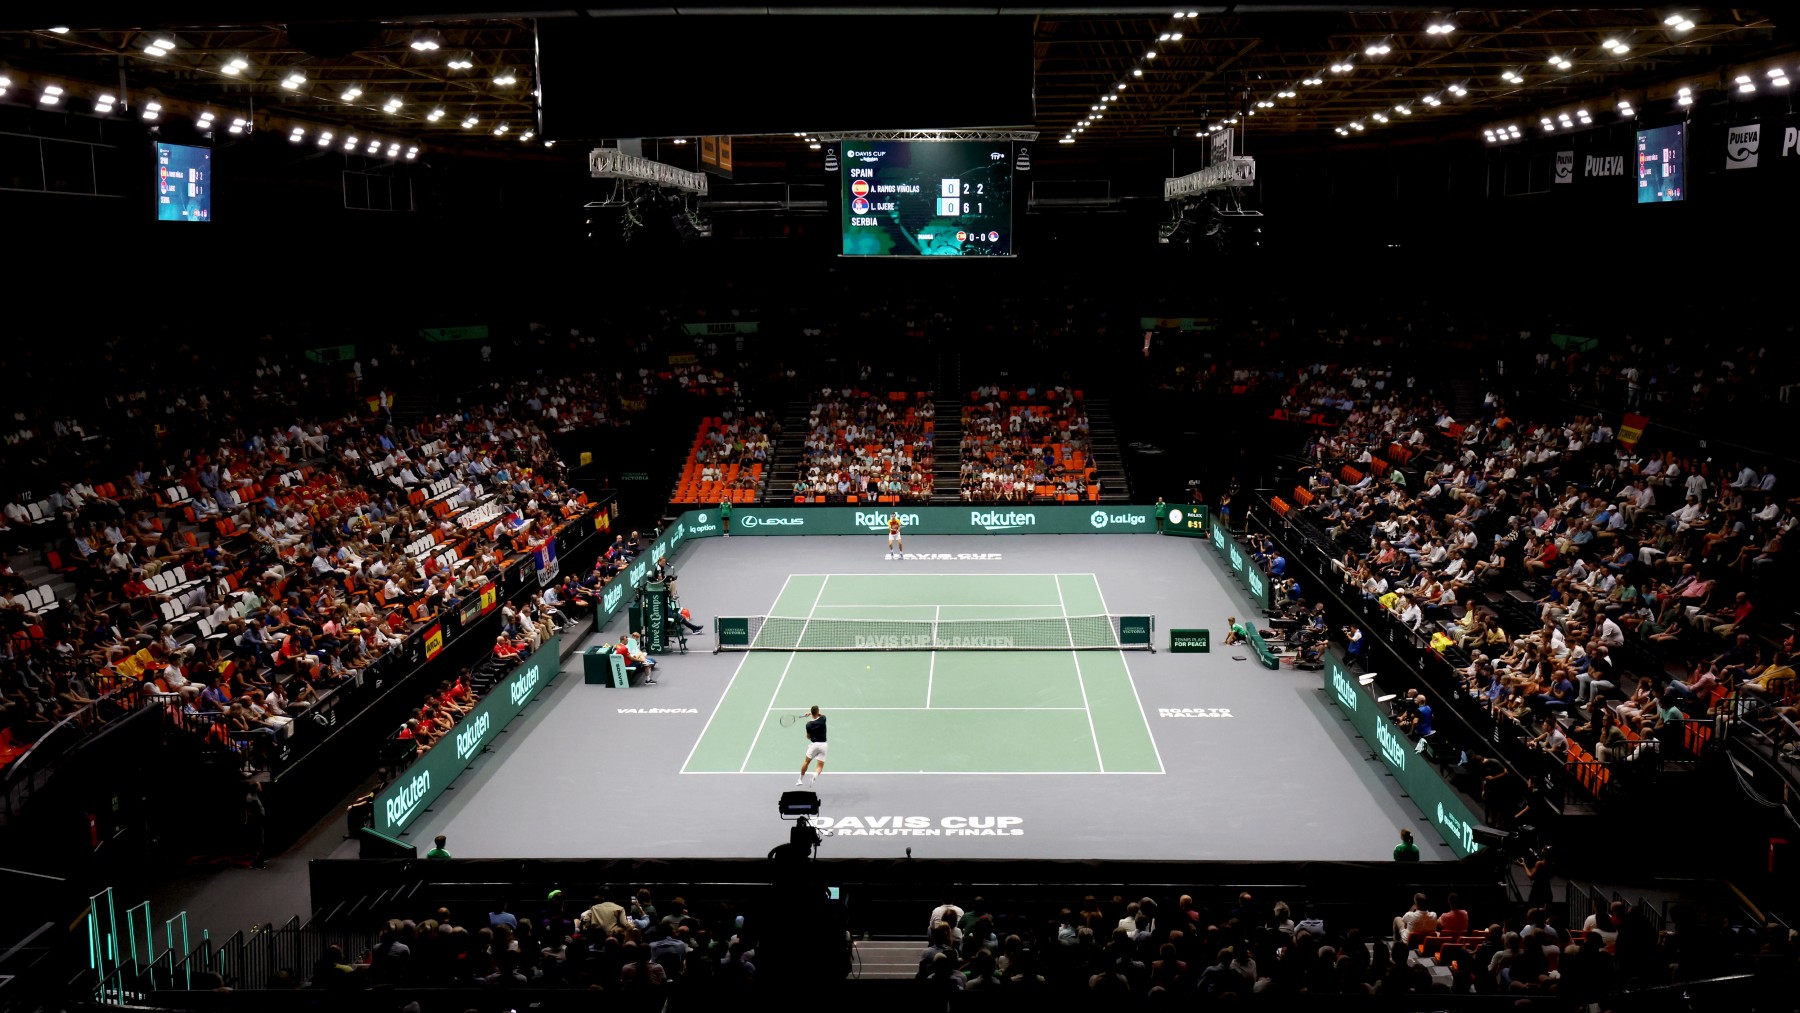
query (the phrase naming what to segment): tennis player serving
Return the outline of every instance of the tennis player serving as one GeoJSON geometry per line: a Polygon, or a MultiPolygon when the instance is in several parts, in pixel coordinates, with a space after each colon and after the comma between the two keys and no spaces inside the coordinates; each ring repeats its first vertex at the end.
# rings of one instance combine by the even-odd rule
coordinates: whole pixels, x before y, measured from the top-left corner
{"type": "Polygon", "coordinates": [[[804,786],[808,769],[816,761],[818,766],[812,782],[816,785],[819,776],[824,772],[827,751],[826,719],[816,704],[809,709],[810,719],[806,723],[804,729],[809,744],[796,786],[804,786]]]}
{"type": "Polygon", "coordinates": [[[897,511],[891,513],[888,523],[888,559],[900,559],[903,554],[902,524],[900,516],[897,511]]]}

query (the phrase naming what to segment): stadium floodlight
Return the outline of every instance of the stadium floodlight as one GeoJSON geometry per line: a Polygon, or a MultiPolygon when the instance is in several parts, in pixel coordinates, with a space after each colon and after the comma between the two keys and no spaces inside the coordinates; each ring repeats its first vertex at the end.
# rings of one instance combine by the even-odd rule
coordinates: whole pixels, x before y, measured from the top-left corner
{"type": "Polygon", "coordinates": [[[453,58],[447,62],[447,68],[455,70],[465,70],[472,69],[474,64],[470,55],[464,55],[453,58]]]}
{"type": "Polygon", "coordinates": [[[331,130],[326,130],[321,132],[317,140],[318,147],[324,147],[328,146],[335,136],[331,130]]]}
{"type": "Polygon", "coordinates": [[[545,148],[553,148],[556,142],[553,140],[547,140],[543,143],[545,148]]]}
{"type": "Polygon", "coordinates": [[[517,78],[515,70],[509,66],[501,70],[493,79],[493,85],[501,87],[507,87],[516,84],[517,78]]]}
{"type": "Polygon", "coordinates": [[[141,114],[142,119],[148,121],[154,121],[158,119],[162,108],[159,102],[153,101],[149,101],[145,106],[141,114]]]}
{"type": "Polygon", "coordinates": [[[1360,132],[1366,130],[1360,121],[1354,121],[1349,124],[1350,129],[1360,132]]]}
{"type": "Polygon", "coordinates": [[[1100,114],[1096,113],[1090,118],[1093,120],[1100,120],[1104,118],[1104,114],[1100,114]]]}
{"type": "Polygon", "coordinates": [[[434,51],[440,48],[440,44],[436,37],[430,34],[422,34],[414,38],[410,43],[410,48],[416,51],[425,52],[434,51]]]}
{"type": "Polygon", "coordinates": [[[1411,116],[1411,110],[1409,106],[1403,105],[1396,105],[1393,110],[1399,114],[1405,116],[1411,116]]]}
{"type": "Polygon", "coordinates": [[[1277,97],[1290,99],[1295,98],[1297,93],[1292,90],[1285,90],[1277,93],[1277,97]]]}
{"type": "Polygon", "coordinates": [[[445,110],[440,106],[434,108],[427,114],[426,119],[432,122],[442,119],[445,114],[445,110]]]}
{"type": "Polygon", "coordinates": [[[1328,69],[1333,73],[1346,73],[1353,70],[1353,65],[1347,62],[1333,63],[1328,69]]]}
{"type": "Polygon", "coordinates": [[[1618,56],[1623,56],[1628,53],[1630,49],[1629,45],[1619,39],[1613,38],[1608,38],[1603,43],[1603,47],[1618,56]]]}
{"type": "Polygon", "coordinates": [[[472,129],[479,123],[479,119],[475,114],[471,114],[462,121],[461,126],[465,129],[472,129]]]}
{"type": "Polygon", "coordinates": [[[0,96],[4,96],[12,84],[11,78],[0,73],[0,96]]]}
{"type": "Polygon", "coordinates": [[[229,76],[235,76],[249,68],[250,64],[246,58],[238,56],[227,61],[221,69],[222,73],[229,76]]]}
{"type": "Polygon", "coordinates": [[[1565,56],[1561,54],[1552,54],[1548,61],[1548,65],[1563,70],[1569,70],[1572,66],[1572,62],[1565,56]]]}
{"type": "Polygon", "coordinates": [[[154,57],[164,57],[177,45],[170,37],[156,37],[144,46],[144,52],[148,55],[154,57]]]}
{"type": "Polygon", "coordinates": [[[1180,19],[1184,17],[1184,12],[1180,11],[1175,11],[1172,16],[1175,19],[1180,19]]]}
{"type": "Polygon", "coordinates": [[[57,25],[59,26],[53,26],[47,29],[50,32],[56,34],[66,34],[71,30],[66,26],[57,25]]]}
{"type": "Polygon", "coordinates": [[[1672,14],[1664,19],[1664,24],[1672,28],[1677,32],[1686,32],[1695,27],[1695,23],[1687,16],[1682,14],[1672,14]]]}
{"type": "Polygon", "coordinates": [[[1692,104],[1693,100],[1691,89],[1685,86],[1678,89],[1677,105],[1685,107],[1692,104]]]}
{"type": "Polygon", "coordinates": [[[1157,56],[1157,52],[1153,49],[1147,51],[1144,58],[1147,60],[1154,60],[1157,56]]]}
{"type": "Polygon", "coordinates": [[[1159,35],[1158,40],[1160,42],[1164,42],[1171,41],[1172,37],[1171,33],[1166,32],[1159,35]]]}
{"type": "Polygon", "coordinates": [[[510,127],[507,123],[502,123],[497,126],[493,132],[495,136],[503,136],[510,131],[510,127]]]}
{"type": "Polygon", "coordinates": [[[1422,100],[1427,105],[1435,108],[1441,105],[1441,100],[1435,95],[1425,95],[1422,100]]]}
{"type": "Polygon", "coordinates": [[[1322,84],[1322,79],[1315,77],[1310,77],[1302,80],[1301,84],[1304,86],[1317,86],[1322,84]]]}
{"type": "Polygon", "coordinates": [[[341,100],[345,102],[353,102],[363,94],[363,90],[358,86],[353,84],[347,87],[340,95],[341,100]]]}
{"type": "Polygon", "coordinates": [[[374,154],[380,150],[381,146],[381,142],[378,140],[372,140],[368,146],[366,153],[369,154],[374,154]]]}
{"type": "Polygon", "coordinates": [[[1513,84],[1524,84],[1524,78],[1517,72],[1509,69],[1503,72],[1502,76],[1503,80],[1513,84]]]}
{"type": "MultiPolygon", "coordinates": [[[[535,131],[527,128],[520,136],[519,140],[526,143],[535,137],[535,131]]],[[[687,144],[687,138],[679,138],[674,142],[678,144],[687,144]]]]}
{"type": "Polygon", "coordinates": [[[1452,33],[1456,30],[1455,25],[1446,21],[1440,21],[1428,25],[1426,29],[1427,34],[1436,35],[1448,35],[1452,33]]]}
{"type": "Polygon", "coordinates": [[[385,155],[390,159],[398,157],[400,152],[401,145],[397,142],[391,142],[385,155]]]}
{"type": "Polygon", "coordinates": [[[1754,93],[1757,89],[1754,81],[1748,74],[1740,75],[1736,78],[1737,90],[1741,93],[1754,93]]]}
{"type": "Polygon", "coordinates": [[[357,146],[360,140],[354,134],[345,139],[343,146],[344,151],[353,151],[357,146]]]}
{"type": "Polygon", "coordinates": [[[1181,41],[1183,38],[1183,33],[1177,31],[1170,34],[1170,41],[1181,41]]]}
{"type": "Polygon", "coordinates": [[[1774,68],[1767,73],[1771,81],[1771,86],[1780,88],[1788,86],[1789,80],[1782,68],[1774,68]]]}
{"type": "Polygon", "coordinates": [[[1389,122],[1389,118],[1382,113],[1375,113],[1370,117],[1377,122],[1385,124],[1385,123],[1389,122]]]}
{"type": "Polygon", "coordinates": [[[282,87],[290,91],[299,89],[305,85],[306,81],[304,73],[298,70],[293,70],[282,82],[282,87]]]}
{"type": "Polygon", "coordinates": [[[1199,15],[1197,11],[1191,10],[1187,12],[1187,16],[1190,20],[1192,19],[1196,19],[1199,15]]]}
{"type": "Polygon", "coordinates": [[[1117,90],[1122,91],[1127,88],[1127,82],[1120,82],[1117,86],[1117,90]]]}
{"type": "Polygon", "coordinates": [[[383,105],[383,111],[389,114],[394,114],[403,106],[403,102],[401,98],[396,95],[389,98],[383,105]]]}
{"type": "Polygon", "coordinates": [[[1467,95],[1467,90],[1463,85],[1454,83],[1447,86],[1447,90],[1457,97],[1463,97],[1467,95]]]}
{"type": "Polygon", "coordinates": [[[110,93],[103,93],[95,99],[94,112],[100,115],[107,115],[113,113],[116,97],[110,93]]]}
{"type": "Polygon", "coordinates": [[[1072,144],[1075,140],[1073,136],[1067,136],[1060,138],[1058,143],[1063,144],[1072,144]]]}
{"type": "Polygon", "coordinates": [[[417,146],[410,146],[407,151],[404,157],[409,160],[415,159],[419,150],[417,146]]]}
{"type": "Polygon", "coordinates": [[[1141,78],[1143,76],[1143,72],[1141,68],[1134,68],[1132,72],[1132,76],[1141,78]]]}
{"type": "Polygon", "coordinates": [[[1371,57],[1384,56],[1391,52],[1391,47],[1386,40],[1382,40],[1370,44],[1365,47],[1364,54],[1371,57]]]}
{"type": "Polygon", "coordinates": [[[231,125],[228,129],[228,132],[235,135],[244,133],[250,126],[249,121],[241,117],[234,117],[231,125]]]}
{"type": "Polygon", "coordinates": [[[297,125],[292,127],[289,139],[291,143],[298,144],[304,140],[305,132],[305,128],[297,125]]]}
{"type": "Polygon", "coordinates": [[[197,126],[203,130],[210,130],[216,115],[209,111],[203,111],[199,116],[197,122],[197,126]]]}

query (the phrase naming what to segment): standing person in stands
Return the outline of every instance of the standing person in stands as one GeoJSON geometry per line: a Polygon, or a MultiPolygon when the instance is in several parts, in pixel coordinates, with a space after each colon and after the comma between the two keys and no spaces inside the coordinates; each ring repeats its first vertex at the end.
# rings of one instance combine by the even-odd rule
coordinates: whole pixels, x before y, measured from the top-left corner
{"type": "Polygon", "coordinates": [[[718,510],[724,536],[729,538],[732,510],[732,505],[729,500],[723,500],[719,505],[718,510]]]}
{"type": "Polygon", "coordinates": [[[893,511],[888,520],[888,551],[886,559],[896,559],[903,555],[902,523],[898,511],[893,511]]]}
{"type": "Polygon", "coordinates": [[[434,847],[426,853],[425,858],[431,861],[448,861],[452,857],[446,849],[447,837],[441,834],[434,837],[434,847]]]}
{"type": "Polygon", "coordinates": [[[808,769],[816,759],[819,768],[814,776],[814,785],[823,772],[827,753],[827,719],[816,705],[809,709],[810,719],[803,725],[808,744],[800,773],[795,785],[803,786],[808,769]]]}
{"type": "Polygon", "coordinates": [[[1418,862],[1421,858],[1420,850],[1414,841],[1413,834],[1409,828],[1400,828],[1400,843],[1395,846],[1392,853],[1393,860],[1399,862],[1418,862]]]}

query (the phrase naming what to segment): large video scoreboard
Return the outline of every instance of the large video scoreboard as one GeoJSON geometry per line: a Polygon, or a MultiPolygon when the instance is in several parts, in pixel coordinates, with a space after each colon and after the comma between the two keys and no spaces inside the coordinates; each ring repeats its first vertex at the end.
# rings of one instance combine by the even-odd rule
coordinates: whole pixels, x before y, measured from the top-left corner
{"type": "Polygon", "coordinates": [[[1013,256],[1013,151],[1009,141],[891,141],[843,140],[842,254],[846,256],[1013,256]]]}

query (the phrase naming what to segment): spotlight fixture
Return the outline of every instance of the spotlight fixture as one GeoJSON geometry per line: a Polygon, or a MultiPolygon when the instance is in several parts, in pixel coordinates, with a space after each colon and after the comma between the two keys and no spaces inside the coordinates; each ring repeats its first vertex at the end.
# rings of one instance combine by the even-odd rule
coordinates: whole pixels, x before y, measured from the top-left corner
{"type": "Polygon", "coordinates": [[[1093,120],[1100,120],[1104,118],[1104,114],[1095,114],[1090,118],[1093,120]]]}
{"type": "Polygon", "coordinates": [[[1463,97],[1467,95],[1467,90],[1461,84],[1449,84],[1447,90],[1457,97],[1463,97]]]}
{"type": "Polygon", "coordinates": [[[359,140],[354,134],[345,139],[343,146],[344,151],[352,151],[357,147],[359,140]]]}
{"type": "Polygon", "coordinates": [[[250,125],[248,121],[241,117],[234,117],[232,123],[227,131],[232,134],[242,134],[248,129],[250,125]]]}
{"type": "MultiPolygon", "coordinates": [[[[519,140],[522,142],[529,142],[535,135],[535,131],[528,129],[520,135],[519,140]]],[[[683,144],[687,143],[686,138],[678,139],[676,143],[683,144]]]]}
{"type": "Polygon", "coordinates": [[[1684,107],[1693,104],[1693,99],[1691,89],[1687,87],[1681,87],[1678,91],[1677,104],[1684,107]]]}
{"type": "Polygon", "coordinates": [[[1303,79],[1301,83],[1304,86],[1317,86],[1322,84],[1322,79],[1315,77],[1308,77],[1310,78],[1303,79]]]}
{"type": "Polygon", "coordinates": [[[1141,68],[1134,68],[1131,74],[1135,77],[1141,78],[1143,76],[1143,72],[1141,68]]]}
{"type": "Polygon", "coordinates": [[[335,136],[331,131],[326,130],[321,132],[317,140],[318,147],[324,147],[328,146],[335,136]]]}
{"type": "Polygon", "coordinates": [[[1577,117],[1583,125],[1590,125],[1592,121],[1589,112],[1584,109],[1577,110],[1577,117]]]}
{"type": "Polygon", "coordinates": [[[103,93],[96,98],[93,111],[100,115],[108,115],[113,113],[116,99],[111,93],[103,93]]]}
{"type": "Polygon", "coordinates": [[[409,160],[415,159],[419,150],[416,146],[409,146],[409,147],[404,157],[409,160]]]}
{"type": "Polygon", "coordinates": [[[1183,33],[1177,31],[1171,33],[1169,37],[1170,41],[1181,41],[1183,38],[1183,33]]]}
{"type": "Polygon", "coordinates": [[[1434,35],[1447,35],[1452,33],[1456,30],[1454,25],[1446,21],[1429,24],[1426,29],[1427,34],[1434,35]]]}
{"type": "Polygon", "coordinates": [[[1503,72],[1502,76],[1503,80],[1513,84],[1524,84],[1524,78],[1514,70],[1508,70],[1503,72]]]}
{"type": "Polygon", "coordinates": [[[516,71],[509,67],[501,70],[493,79],[493,85],[501,87],[508,87],[517,83],[516,71]]]}
{"type": "Polygon", "coordinates": [[[1125,90],[1127,87],[1127,82],[1121,82],[1117,85],[1117,89],[1121,91],[1125,90]]]}
{"type": "Polygon", "coordinates": [[[1334,128],[1334,132],[1341,136],[1348,136],[1349,132],[1343,127],[1334,128]]]}
{"type": "Polygon", "coordinates": [[[1347,62],[1333,63],[1328,69],[1333,73],[1346,73],[1353,70],[1353,65],[1347,62]]]}
{"type": "Polygon", "coordinates": [[[427,114],[426,119],[432,122],[439,120],[445,115],[445,110],[440,106],[433,109],[427,114]]]}
{"type": "Polygon", "coordinates": [[[380,140],[372,140],[366,150],[366,154],[375,154],[380,150],[381,144],[380,140]]]}
{"type": "Polygon", "coordinates": [[[204,111],[200,114],[195,126],[203,132],[209,132],[213,127],[214,120],[216,119],[215,114],[209,111],[204,111]]]}
{"type": "Polygon", "coordinates": [[[1541,118],[1541,125],[1546,132],[1553,132],[1555,129],[1555,124],[1548,116],[1541,118]]]}
{"type": "Polygon", "coordinates": [[[1171,41],[1172,37],[1171,33],[1165,32],[1158,36],[1158,41],[1163,42],[1171,41]]]}
{"type": "Polygon", "coordinates": [[[467,56],[459,56],[448,61],[447,68],[455,70],[464,70],[471,69],[474,65],[472,60],[467,56]]]}
{"type": "Polygon", "coordinates": [[[397,96],[391,96],[386,102],[383,107],[384,112],[391,114],[396,113],[403,105],[403,101],[397,96]]]}
{"type": "Polygon", "coordinates": [[[1272,101],[1266,100],[1256,102],[1256,108],[1271,108],[1276,104],[1272,101]]]}
{"type": "Polygon", "coordinates": [[[1569,70],[1573,65],[1571,61],[1561,54],[1553,54],[1548,61],[1549,65],[1561,70],[1569,70]]]}
{"type": "Polygon", "coordinates": [[[553,140],[548,140],[544,142],[544,148],[553,148],[556,142],[553,140]]]}
{"type": "Polygon", "coordinates": [[[1421,99],[1424,103],[1435,108],[1441,105],[1441,101],[1436,95],[1426,95],[1421,99]]]}
{"type": "Polygon", "coordinates": [[[289,139],[291,143],[298,144],[304,140],[305,132],[305,128],[297,125],[292,128],[289,139]]]}
{"type": "Polygon", "coordinates": [[[175,47],[175,42],[167,37],[157,37],[145,45],[144,52],[148,55],[154,57],[163,57],[175,47]]]}
{"type": "Polygon", "coordinates": [[[1398,105],[1394,107],[1394,111],[1399,114],[1405,116],[1411,116],[1411,110],[1409,106],[1403,105],[1398,105]]]}
{"type": "Polygon", "coordinates": [[[1391,47],[1385,40],[1379,42],[1373,43],[1367,46],[1364,51],[1365,55],[1373,57],[1386,55],[1391,52],[1391,47]]]}
{"type": "Polygon", "coordinates": [[[1632,118],[1635,114],[1635,110],[1630,100],[1626,99],[1620,101],[1617,105],[1619,115],[1623,118],[1632,118]]]}
{"type": "Polygon", "coordinates": [[[394,142],[389,145],[385,156],[390,159],[398,157],[401,147],[398,142],[394,142]]]}
{"type": "Polygon", "coordinates": [[[1665,18],[1663,23],[1678,32],[1685,32],[1691,30],[1695,25],[1691,19],[1681,14],[1674,14],[1665,18]]]}
{"type": "Polygon", "coordinates": [[[11,78],[0,73],[0,96],[4,96],[12,84],[11,78]]]}
{"type": "Polygon", "coordinates": [[[1189,20],[1196,19],[1199,15],[1197,11],[1190,10],[1186,13],[1189,20]]]}
{"type": "Polygon", "coordinates": [[[1349,124],[1350,129],[1360,132],[1364,131],[1364,127],[1360,121],[1354,121],[1349,124]]]}
{"type": "Polygon", "coordinates": [[[146,121],[154,121],[158,119],[162,108],[159,102],[151,101],[145,105],[140,117],[146,121]]]}
{"type": "Polygon", "coordinates": [[[1065,136],[1057,142],[1061,144],[1073,144],[1075,139],[1071,136],[1065,136]]]}
{"type": "Polygon", "coordinates": [[[1147,60],[1154,60],[1157,56],[1157,52],[1153,49],[1147,51],[1144,58],[1147,60]]]}
{"type": "Polygon", "coordinates": [[[1389,120],[1388,117],[1382,113],[1375,113],[1370,117],[1378,123],[1386,124],[1389,120]]]}
{"type": "Polygon", "coordinates": [[[48,31],[55,34],[66,34],[71,30],[66,26],[59,26],[51,26],[48,31]]]}
{"type": "Polygon", "coordinates": [[[1181,11],[1175,11],[1172,16],[1175,19],[1180,19],[1184,17],[1184,13],[1181,11]]]}
{"type": "Polygon", "coordinates": [[[363,94],[363,90],[358,85],[349,85],[340,95],[341,100],[345,102],[353,102],[363,94]]]}
{"type": "Polygon", "coordinates": [[[510,127],[507,123],[502,123],[497,126],[493,132],[495,136],[503,136],[510,131],[510,127]]]}
{"type": "Polygon", "coordinates": [[[222,73],[229,76],[236,76],[241,72],[249,68],[250,65],[248,60],[240,56],[229,59],[221,69],[222,73]]]}
{"type": "Polygon", "coordinates": [[[1788,86],[1789,80],[1785,74],[1785,69],[1777,67],[1768,71],[1767,75],[1770,79],[1771,86],[1779,88],[1788,86]]]}
{"type": "Polygon", "coordinates": [[[302,71],[294,70],[282,81],[282,87],[288,90],[297,90],[304,86],[307,81],[302,71]]]}
{"type": "Polygon", "coordinates": [[[479,123],[479,119],[475,114],[471,114],[462,121],[461,126],[465,129],[473,128],[479,123]]]}
{"type": "Polygon", "coordinates": [[[434,37],[427,35],[422,35],[414,38],[409,45],[413,50],[424,52],[436,50],[440,48],[440,44],[434,37]]]}
{"type": "Polygon", "coordinates": [[[1277,93],[1277,97],[1289,99],[1295,98],[1297,93],[1291,90],[1285,90],[1277,93]]]}
{"type": "Polygon", "coordinates": [[[1754,93],[1756,90],[1756,85],[1752,78],[1747,75],[1739,75],[1736,79],[1737,91],[1741,93],[1754,93]]]}

